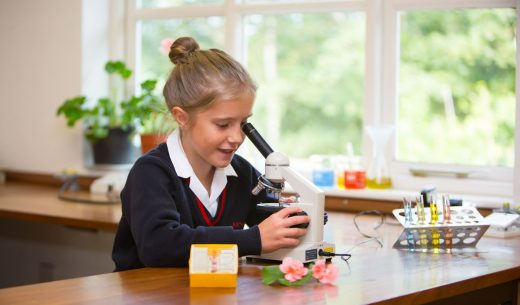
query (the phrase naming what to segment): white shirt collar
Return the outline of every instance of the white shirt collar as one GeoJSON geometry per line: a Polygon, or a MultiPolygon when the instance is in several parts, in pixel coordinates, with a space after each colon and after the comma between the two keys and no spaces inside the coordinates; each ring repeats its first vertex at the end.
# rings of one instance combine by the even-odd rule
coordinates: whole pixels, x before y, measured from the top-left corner
{"type": "Polygon", "coordinates": [[[187,158],[181,143],[179,129],[175,129],[168,137],[166,142],[170,158],[176,171],[178,176],[184,178],[190,178],[190,182],[189,187],[214,218],[218,207],[218,198],[224,189],[227,183],[227,176],[237,176],[236,172],[230,164],[224,168],[216,168],[211,187],[211,194],[208,193],[194,172],[192,167],[187,158]]]}

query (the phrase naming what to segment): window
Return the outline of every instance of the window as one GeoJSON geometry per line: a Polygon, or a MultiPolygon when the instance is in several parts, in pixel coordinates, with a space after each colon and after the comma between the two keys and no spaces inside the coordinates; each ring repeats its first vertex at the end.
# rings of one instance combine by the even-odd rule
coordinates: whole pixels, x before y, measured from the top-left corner
{"type": "Polygon", "coordinates": [[[168,40],[181,35],[194,37],[201,45],[210,45],[217,48],[223,48],[224,44],[224,21],[222,17],[216,17],[184,19],[152,20],[144,20],[140,22],[138,27],[140,30],[138,49],[138,54],[140,54],[137,59],[138,69],[138,75],[136,76],[138,83],[147,79],[153,78],[160,80],[157,86],[157,91],[160,93],[169,74],[173,66],[167,55],[167,51],[161,49],[161,44],[168,40]]]}
{"type": "Polygon", "coordinates": [[[398,90],[399,94],[397,122],[397,149],[396,158],[403,161],[501,167],[512,167],[514,163],[515,89],[515,11],[511,9],[457,9],[453,10],[417,11],[400,12],[400,61],[398,90]]]}
{"type": "Polygon", "coordinates": [[[385,35],[395,38],[386,41],[385,47],[393,51],[385,55],[384,96],[396,97],[382,103],[386,113],[382,120],[386,123],[395,126],[395,139],[393,149],[392,173],[398,176],[397,185],[417,189],[426,184],[426,179],[411,175],[419,173],[428,175],[428,181],[450,192],[511,196],[514,161],[516,97],[515,93],[516,75],[516,10],[512,7],[514,3],[484,1],[470,6],[462,1],[422,1],[414,3],[402,0],[388,1],[385,11],[388,17],[385,35]]]}
{"type": "Polygon", "coordinates": [[[361,148],[364,83],[364,15],[360,13],[338,12],[328,13],[255,14],[246,16],[244,20],[248,59],[247,66],[259,84],[258,96],[252,120],[259,130],[265,131],[265,136],[274,148],[294,158],[307,158],[313,154],[345,154],[346,142],[352,142],[356,148],[361,148]]]}
{"type": "Polygon", "coordinates": [[[164,8],[178,6],[196,6],[212,4],[223,4],[225,0],[141,0],[137,0],[137,7],[144,8],[164,8]]]}
{"type": "MultiPolygon", "coordinates": [[[[513,176],[520,180],[520,154],[514,152],[520,138],[515,132],[520,117],[516,95],[517,21],[516,0],[341,0],[321,1],[299,0],[139,0],[128,0],[129,61],[136,64],[136,80],[154,77],[165,80],[173,65],[158,51],[162,39],[188,35],[195,37],[203,48],[218,47],[231,54],[245,65],[260,86],[252,121],[275,149],[295,158],[305,159],[314,154],[344,154],[347,142],[353,143],[354,151],[369,161],[371,152],[371,143],[365,131],[368,125],[393,125],[394,131],[388,152],[394,187],[417,191],[428,182],[447,192],[513,196],[513,176]],[[418,169],[429,175],[428,179],[414,176],[418,169]]],[[[520,187],[516,187],[515,198],[520,199],[520,187]]]]}

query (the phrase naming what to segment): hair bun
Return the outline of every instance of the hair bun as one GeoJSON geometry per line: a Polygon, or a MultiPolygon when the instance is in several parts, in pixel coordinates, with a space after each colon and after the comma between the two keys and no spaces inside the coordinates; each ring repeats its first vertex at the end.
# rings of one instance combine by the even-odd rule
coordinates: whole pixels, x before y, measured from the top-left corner
{"type": "Polygon", "coordinates": [[[176,65],[182,63],[186,63],[189,56],[194,52],[200,50],[198,43],[193,38],[189,37],[180,37],[174,41],[170,48],[169,57],[172,63],[176,65]]]}

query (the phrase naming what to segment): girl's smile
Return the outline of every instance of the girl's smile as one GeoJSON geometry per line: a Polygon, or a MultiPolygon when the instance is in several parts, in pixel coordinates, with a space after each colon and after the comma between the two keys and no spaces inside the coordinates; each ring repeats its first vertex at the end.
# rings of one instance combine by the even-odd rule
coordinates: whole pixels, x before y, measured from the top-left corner
{"type": "Polygon", "coordinates": [[[246,121],[251,115],[254,99],[254,95],[245,92],[244,94],[236,98],[224,100],[217,100],[211,106],[198,112],[188,113],[178,107],[174,107],[173,112],[182,130],[182,136],[181,140],[183,148],[190,163],[195,172],[201,181],[205,178],[199,176],[212,176],[215,168],[223,168],[229,165],[236,151],[246,138],[241,129],[241,123],[246,121]]]}

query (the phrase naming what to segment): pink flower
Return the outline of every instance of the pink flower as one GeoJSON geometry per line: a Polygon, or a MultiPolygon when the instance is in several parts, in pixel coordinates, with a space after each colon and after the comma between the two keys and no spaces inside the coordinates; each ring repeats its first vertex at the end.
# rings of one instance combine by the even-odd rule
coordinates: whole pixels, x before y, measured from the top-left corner
{"type": "Polygon", "coordinates": [[[337,265],[333,264],[332,263],[327,266],[324,260],[317,260],[313,267],[312,266],[313,277],[314,277],[324,284],[332,284],[338,277],[339,273],[337,265]]]}
{"type": "Polygon", "coordinates": [[[305,268],[302,262],[298,261],[289,257],[287,257],[283,259],[282,263],[279,267],[280,271],[281,271],[285,274],[284,278],[290,282],[293,282],[299,280],[303,277],[308,274],[308,268],[305,268]]]}
{"type": "Polygon", "coordinates": [[[313,277],[315,277],[317,279],[321,279],[325,274],[326,269],[327,267],[325,261],[321,260],[317,260],[313,266],[312,267],[313,277]]]}
{"type": "Polygon", "coordinates": [[[162,54],[167,55],[169,54],[170,48],[174,41],[172,38],[165,38],[161,41],[161,45],[159,49],[159,50],[162,54]]]}

